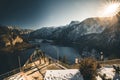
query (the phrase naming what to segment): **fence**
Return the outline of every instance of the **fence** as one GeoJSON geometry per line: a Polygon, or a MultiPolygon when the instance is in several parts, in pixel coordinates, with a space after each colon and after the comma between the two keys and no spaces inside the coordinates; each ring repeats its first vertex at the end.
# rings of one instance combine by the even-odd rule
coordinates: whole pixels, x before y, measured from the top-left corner
{"type": "Polygon", "coordinates": [[[4,80],[3,79],[13,75],[20,72],[20,68],[16,68],[18,69],[15,69],[6,73],[0,75],[0,80],[4,80]]]}
{"type": "MultiPolygon", "coordinates": [[[[22,71],[26,71],[25,72],[31,69],[32,65],[31,67],[31,64],[41,58],[37,58],[31,62],[30,63],[29,58],[24,65],[25,66],[23,66],[19,68],[17,68],[13,70],[8,72],[1,75],[0,76],[0,80],[3,80],[5,77],[6,79],[15,74],[19,73],[21,70],[22,68],[22,71]]],[[[63,65],[63,63],[58,60],[51,57],[47,55],[44,56],[49,59],[54,63],[58,63],[63,65]]]]}

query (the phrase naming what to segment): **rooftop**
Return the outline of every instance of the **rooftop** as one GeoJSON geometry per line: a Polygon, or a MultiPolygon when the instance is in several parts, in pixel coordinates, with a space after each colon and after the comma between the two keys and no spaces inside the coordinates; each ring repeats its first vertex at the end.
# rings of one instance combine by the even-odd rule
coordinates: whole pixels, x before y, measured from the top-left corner
{"type": "Polygon", "coordinates": [[[45,76],[44,80],[83,80],[83,79],[82,75],[81,75],[79,70],[77,69],[68,69],[64,70],[47,70],[45,76]]]}

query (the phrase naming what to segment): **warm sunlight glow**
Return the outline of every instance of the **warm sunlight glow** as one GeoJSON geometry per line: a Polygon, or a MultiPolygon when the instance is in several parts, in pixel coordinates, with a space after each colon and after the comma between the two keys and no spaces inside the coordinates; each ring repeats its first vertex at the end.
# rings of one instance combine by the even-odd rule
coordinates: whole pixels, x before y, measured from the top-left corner
{"type": "Polygon", "coordinates": [[[107,7],[105,11],[105,14],[107,14],[111,16],[115,14],[116,14],[117,10],[118,10],[119,4],[112,4],[108,6],[107,7]]]}
{"type": "Polygon", "coordinates": [[[111,17],[117,14],[120,10],[120,1],[112,0],[108,2],[107,2],[104,7],[103,10],[103,15],[101,16],[107,17],[111,17]]]}

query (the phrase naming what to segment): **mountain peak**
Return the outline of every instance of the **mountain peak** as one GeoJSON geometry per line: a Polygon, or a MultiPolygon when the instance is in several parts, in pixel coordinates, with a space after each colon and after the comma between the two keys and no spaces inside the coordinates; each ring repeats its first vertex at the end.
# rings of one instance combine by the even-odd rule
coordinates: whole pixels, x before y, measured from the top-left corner
{"type": "Polygon", "coordinates": [[[69,25],[79,24],[81,22],[77,21],[71,21],[69,25]]]}

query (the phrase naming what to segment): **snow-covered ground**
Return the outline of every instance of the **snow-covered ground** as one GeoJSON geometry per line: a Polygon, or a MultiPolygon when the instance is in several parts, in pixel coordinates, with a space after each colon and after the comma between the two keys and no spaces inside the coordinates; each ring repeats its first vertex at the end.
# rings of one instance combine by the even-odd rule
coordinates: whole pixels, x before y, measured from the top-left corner
{"type": "Polygon", "coordinates": [[[105,76],[105,79],[109,79],[109,80],[120,80],[120,75],[119,75],[115,73],[115,71],[113,67],[108,66],[100,68],[98,71],[99,76],[96,77],[97,78],[97,80],[102,80],[102,78],[101,77],[105,76]],[[101,77],[100,76],[101,76],[101,77]]]}
{"type": "MultiPolygon", "coordinates": [[[[67,69],[65,70],[47,70],[45,75],[44,80],[83,80],[83,78],[78,69],[67,69]]],[[[111,66],[105,66],[99,69],[98,70],[98,74],[97,78],[96,76],[97,80],[103,80],[102,77],[103,77],[107,80],[120,80],[120,75],[116,74],[114,68],[111,66]]]]}
{"type": "Polygon", "coordinates": [[[44,80],[83,80],[83,78],[78,69],[67,69],[65,70],[47,70],[45,76],[44,80]]]}

